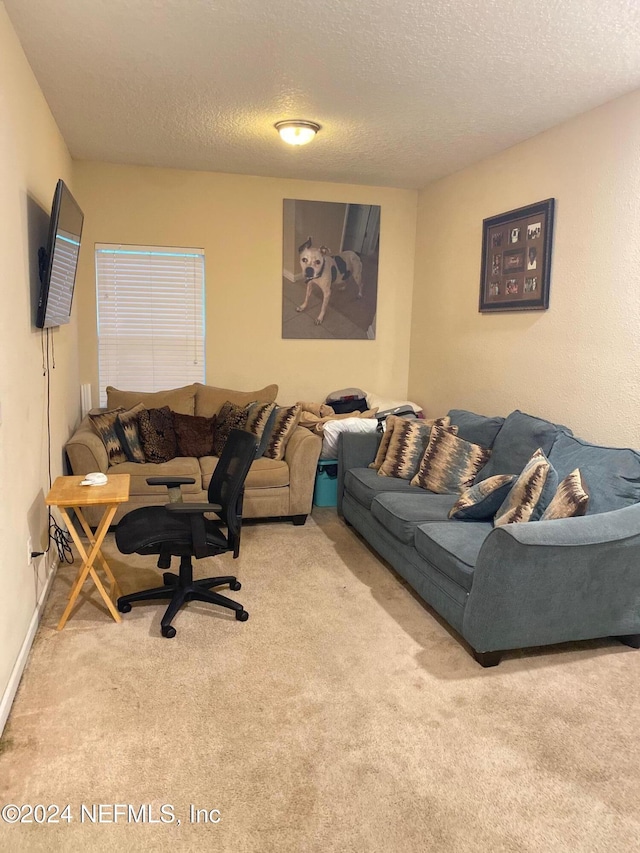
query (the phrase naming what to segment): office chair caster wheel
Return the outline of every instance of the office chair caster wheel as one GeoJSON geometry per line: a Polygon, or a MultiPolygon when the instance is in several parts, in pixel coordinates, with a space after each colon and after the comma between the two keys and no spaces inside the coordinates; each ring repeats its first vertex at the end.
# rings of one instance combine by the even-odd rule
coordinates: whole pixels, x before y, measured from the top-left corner
{"type": "Polygon", "coordinates": [[[173,626],[169,625],[170,626],[162,626],[161,629],[162,636],[166,638],[173,638],[176,634],[176,630],[173,626]]]}
{"type": "Polygon", "coordinates": [[[117,603],[117,608],[120,613],[126,613],[131,612],[132,606],[129,602],[123,601],[120,598],[117,603]]]}
{"type": "Polygon", "coordinates": [[[238,591],[240,590],[242,586],[240,582],[236,580],[234,583],[229,584],[229,586],[230,590],[234,591],[238,591]]]}
{"type": "Polygon", "coordinates": [[[163,572],[163,584],[166,586],[172,586],[175,580],[175,576],[170,572],[163,572]]]}
{"type": "Polygon", "coordinates": [[[244,622],[248,620],[249,616],[248,612],[244,610],[239,610],[235,612],[236,620],[239,621],[244,622]]]}

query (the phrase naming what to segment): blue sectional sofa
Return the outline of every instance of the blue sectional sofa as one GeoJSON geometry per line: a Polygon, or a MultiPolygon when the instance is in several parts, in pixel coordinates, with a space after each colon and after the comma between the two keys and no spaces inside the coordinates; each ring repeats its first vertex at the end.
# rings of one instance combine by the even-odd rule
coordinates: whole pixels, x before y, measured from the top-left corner
{"type": "Polygon", "coordinates": [[[493,449],[490,460],[477,477],[475,482],[497,473],[518,474],[538,447],[543,449],[561,479],[579,466],[590,499],[585,517],[511,524],[494,528],[491,521],[451,521],[447,514],[459,495],[434,494],[410,485],[408,481],[382,476],[367,466],[374,460],[381,435],[344,433],[340,436],[338,474],[338,512],[470,645],[477,661],[484,666],[497,665],[504,650],[612,636],[636,648],[640,647],[640,454],[633,450],[597,446],[575,437],[569,429],[515,410],[506,418],[490,418],[460,409],[448,413],[461,438],[493,449]]]}

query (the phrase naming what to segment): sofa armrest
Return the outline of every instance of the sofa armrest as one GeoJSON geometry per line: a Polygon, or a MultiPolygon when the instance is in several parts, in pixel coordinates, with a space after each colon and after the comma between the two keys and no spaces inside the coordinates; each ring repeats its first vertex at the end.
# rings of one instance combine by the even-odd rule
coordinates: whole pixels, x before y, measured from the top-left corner
{"type": "Polygon", "coordinates": [[[367,467],[375,458],[383,434],[377,431],[367,433],[345,432],[340,433],[338,437],[338,471],[337,494],[337,506],[338,514],[342,517],[342,502],[345,473],[352,468],[360,468],[367,467]]]}
{"type": "Polygon", "coordinates": [[[311,511],[317,466],[323,440],[306,428],[297,426],[287,443],[284,457],[289,469],[289,515],[306,515],[311,511]]]}
{"type": "Polygon", "coordinates": [[[492,531],[483,544],[475,568],[473,582],[464,614],[463,633],[474,649],[481,652],[550,644],[573,640],[640,634],[640,503],[616,511],[577,518],[501,526],[492,531]]]}
{"type": "Polygon", "coordinates": [[[80,424],[65,445],[65,449],[73,475],[84,475],[91,472],[99,471],[106,474],[108,470],[108,455],[102,440],[97,434],[86,417],[80,424]]]}

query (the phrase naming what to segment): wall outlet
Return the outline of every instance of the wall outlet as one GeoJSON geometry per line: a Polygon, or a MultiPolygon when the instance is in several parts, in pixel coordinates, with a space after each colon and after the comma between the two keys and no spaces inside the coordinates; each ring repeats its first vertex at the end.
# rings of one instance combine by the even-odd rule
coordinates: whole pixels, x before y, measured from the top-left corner
{"type": "Polygon", "coordinates": [[[27,540],[27,565],[31,564],[33,560],[32,555],[32,540],[30,536],[27,540]]]}

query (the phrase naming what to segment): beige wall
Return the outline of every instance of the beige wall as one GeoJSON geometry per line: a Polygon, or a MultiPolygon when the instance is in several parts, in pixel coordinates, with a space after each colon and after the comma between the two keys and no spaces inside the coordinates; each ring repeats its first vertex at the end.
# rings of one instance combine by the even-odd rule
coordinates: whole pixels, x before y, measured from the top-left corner
{"type": "Polygon", "coordinates": [[[640,445],[640,91],[610,103],[436,183],[419,193],[415,288],[413,302],[409,397],[423,404],[432,415],[456,406],[488,414],[506,414],[516,407],[567,424],[583,437],[606,443],[640,445]],[[556,197],[556,218],[549,311],[483,315],[478,312],[482,219],[550,197],[556,197]]]}
{"type": "Polygon", "coordinates": [[[276,381],[280,386],[279,402],[322,399],[332,390],[350,385],[397,397],[406,395],[409,363],[409,338],[417,195],[414,191],[114,165],[78,161],[74,165],[74,190],[86,217],[79,274],[78,308],[80,319],[81,382],[92,382],[94,405],[98,402],[95,277],[91,246],[96,242],[204,247],[206,258],[207,306],[207,383],[219,386],[252,389],[276,381]],[[283,198],[382,205],[377,334],[376,341],[285,340],[281,339],[283,198]]]}
{"type": "MultiPolygon", "coordinates": [[[[34,549],[41,550],[46,546],[47,518],[43,495],[48,491],[45,391],[41,351],[41,334],[34,326],[34,301],[37,297],[37,247],[46,241],[50,205],[58,177],[70,182],[71,164],[69,154],[28,64],[6,14],[4,5],[0,3],[0,248],[3,307],[0,314],[0,590],[0,699],[5,694],[44,586],[50,555],[27,565],[26,542],[31,535],[34,549]]],[[[71,325],[54,330],[56,370],[51,373],[52,403],[51,407],[53,476],[62,473],[62,445],[78,418],[79,402],[76,325],[71,325]]]]}

